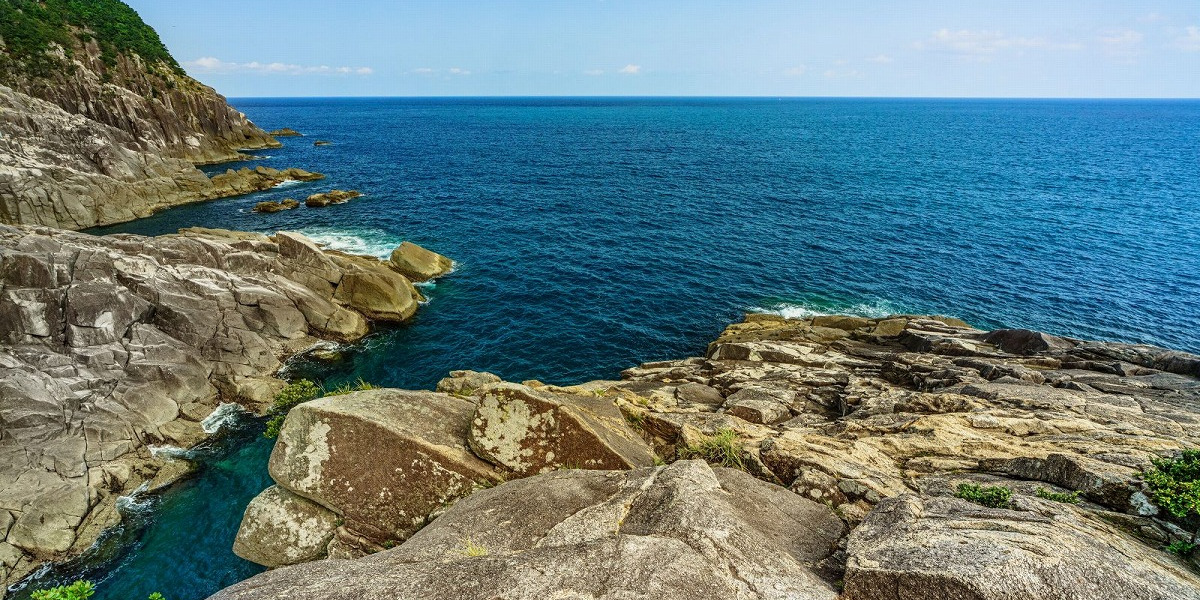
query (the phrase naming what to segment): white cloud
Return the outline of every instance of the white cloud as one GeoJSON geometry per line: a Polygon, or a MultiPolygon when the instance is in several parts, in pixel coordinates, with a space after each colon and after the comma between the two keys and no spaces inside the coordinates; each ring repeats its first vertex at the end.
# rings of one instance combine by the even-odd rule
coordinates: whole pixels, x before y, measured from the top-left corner
{"type": "Polygon", "coordinates": [[[245,63],[231,62],[224,61],[214,57],[202,57],[195,60],[185,62],[184,66],[194,73],[240,73],[302,75],[309,74],[344,75],[371,75],[374,71],[369,67],[350,67],[346,66],[332,67],[327,65],[307,66],[279,62],[265,63],[254,61],[245,63]]]}
{"type": "Polygon", "coordinates": [[[625,74],[636,75],[640,73],[642,66],[633,64],[629,64],[619,70],[618,73],[625,74]]]}
{"type": "Polygon", "coordinates": [[[954,31],[944,28],[937,31],[928,39],[916,42],[912,45],[918,49],[929,49],[946,52],[980,60],[987,60],[999,51],[1013,49],[1048,49],[1079,50],[1082,46],[1076,43],[1054,43],[1041,38],[1029,38],[1010,36],[998,31],[976,30],[960,30],[954,31]]]}
{"type": "Polygon", "coordinates": [[[1112,47],[1126,47],[1139,44],[1145,38],[1141,32],[1133,30],[1122,30],[1108,33],[1100,36],[1099,39],[1102,44],[1112,47]]]}
{"type": "Polygon", "coordinates": [[[880,64],[888,64],[894,62],[894,59],[890,56],[884,54],[881,54],[865,59],[869,62],[880,64]]]}
{"type": "Polygon", "coordinates": [[[1196,26],[1189,26],[1185,28],[1185,34],[1177,39],[1177,45],[1180,49],[1191,52],[1200,51],[1200,27],[1196,26]]]}
{"type": "Polygon", "coordinates": [[[448,73],[455,75],[470,75],[471,71],[456,67],[448,69],[448,73]]]}

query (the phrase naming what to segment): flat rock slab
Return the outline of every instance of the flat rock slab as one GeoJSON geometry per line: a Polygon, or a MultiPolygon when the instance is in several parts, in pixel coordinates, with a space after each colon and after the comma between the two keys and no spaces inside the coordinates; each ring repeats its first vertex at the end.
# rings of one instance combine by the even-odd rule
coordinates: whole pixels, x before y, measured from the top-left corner
{"type": "Polygon", "coordinates": [[[646,598],[835,600],[839,593],[816,573],[816,565],[831,554],[844,526],[828,508],[734,470],[712,468],[700,461],[682,461],[669,466],[625,472],[569,470],[509,482],[461,500],[438,519],[397,548],[353,561],[331,560],[273,570],[224,590],[212,598],[224,600],[388,597],[403,600],[591,598],[601,600],[646,598]]]}
{"type": "Polygon", "coordinates": [[[849,537],[845,593],[846,600],[1007,600],[1017,598],[1069,598],[1073,600],[1192,600],[1200,598],[1200,578],[1164,551],[1151,548],[1113,527],[1081,516],[1078,508],[1046,501],[1027,504],[1024,510],[989,509],[955,498],[906,495],[882,501],[849,537]]]}

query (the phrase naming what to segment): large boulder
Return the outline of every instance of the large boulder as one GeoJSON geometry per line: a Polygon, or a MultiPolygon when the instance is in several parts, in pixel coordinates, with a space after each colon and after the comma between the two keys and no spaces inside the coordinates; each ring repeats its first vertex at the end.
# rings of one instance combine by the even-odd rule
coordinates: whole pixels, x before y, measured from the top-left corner
{"type": "Polygon", "coordinates": [[[275,567],[320,559],[326,557],[328,544],[333,538],[339,518],[336,513],[320,505],[298,496],[278,486],[272,486],[254,498],[245,511],[240,529],[233,545],[234,553],[247,560],[270,567],[275,567]]]}
{"type": "MultiPolygon", "coordinates": [[[[300,405],[289,412],[269,461],[269,472],[279,486],[339,514],[348,533],[379,542],[404,539],[423,526],[431,514],[479,487],[499,480],[493,468],[471,453],[464,443],[475,408],[470,402],[441,393],[379,389],[320,399],[300,405]]],[[[257,525],[243,523],[243,529],[257,525]]]]}
{"type": "Polygon", "coordinates": [[[463,499],[400,547],[353,561],[333,560],[273,570],[217,593],[214,600],[292,599],[385,597],[405,600],[590,598],[601,600],[644,598],[833,600],[839,596],[832,583],[818,574],[820,563],[832,554],[844,527],[828,508],[737,471],[712,468],[700,461],[683,461],[670,466],[623,472],[567,470],[510,482],[463,499]]]}
{"type": "Polygon", "coordinates": [[[1136,600],[1194,600],[1200,597],[1200,578],[1172,556],[1142,543],[1117,528],[1086,516],[1080,509],[1064,504],[1032,499],[1017,505],[1024,510],[989,509],[956,498],[919,496],[912,493],[883,501],[848,538],[845,600],[1007,600],[1019,598],[1069,598],[1073,600],[1110,600],[1118,598],[1136,600]]]}
{"type": "Polygon", "coordinates": [[[454,265],[452,260],[415,244],[405,241],[392,252],[389,262],[392,268],[413,281],[424,281],[438,277],[452,270],[454,265]]]}
{"type": "Polygon", "coordinates": [[[592,469],[627,469],[653,465],[654,456],[648,445],[631,429],[611,399],[589,395],[558,394],[511,383],[502,383],[486,387],[476,406],[469,434],[469,445],[476,454],[519,475],[529,475],[564,467],[592,469]]]}

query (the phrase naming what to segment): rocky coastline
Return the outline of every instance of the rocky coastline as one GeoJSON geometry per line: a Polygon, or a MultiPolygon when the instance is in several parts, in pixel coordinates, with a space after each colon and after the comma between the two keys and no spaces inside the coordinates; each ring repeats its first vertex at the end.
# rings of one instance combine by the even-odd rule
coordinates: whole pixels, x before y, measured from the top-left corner
{"type": "Polygon", "coordinates": [[[324,249],[299,233],[257,234],[197,228],[162,237],[119,235],[100,237],[42,227],[0,225],[0,496],[0,582],[7,586],[46,560],[60,560],[87,548],[102,530],[119,520],[114,502],[144,485],[159,488],[187,472],[187,462],[154,455],[153,446],[191,447],[213,432],[203,422],[218,409],[262,411],[284,383],[275,377],[283,359],[325,340],[352,342],[367,334],[374,322],[401,322],[415,313],[422,298],[409,280],[383,260],[324,249]]]}
{"type": "Polygon", "coordinates": [[[982,331],[945,317],[899,316],[883,319],[836,316],[795,319],[751,314],[713,341],[704,357],[646,364],[622,372],[622,379],[566,387],[504,382],[488,373],[454,372],[433,391],[370,390],[303,403],[289,414],[270,460],[274,485],[248,506],[234,551],[275,569],[215,594],[214,599],[395,597],[400,598],[543,598],[562,589],[583,597],[816,598],[834,600],[1069,598],[1200,599],[1200,564],[1163,551],[1163,546],[1194,540],[1199,523],[1173,518],[1154,502],[1145,477],[1157,461],[1200,446],[1200,357],[1149,346],[1076,340],[1023,330],[982,331]]]}

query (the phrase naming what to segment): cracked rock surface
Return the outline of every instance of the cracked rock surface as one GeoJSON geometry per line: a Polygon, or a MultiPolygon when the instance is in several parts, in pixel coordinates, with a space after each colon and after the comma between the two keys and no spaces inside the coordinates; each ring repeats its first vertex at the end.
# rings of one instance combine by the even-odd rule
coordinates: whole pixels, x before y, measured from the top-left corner
{"type": "Polygon", "coordinates": [[[253,410],[267,403],[284,384],[273,376],[284,358],[323,340],[353,341],[368,333],[369,320],[401,321],[414,313],[421,297],[409,281],[379,259],[323,250],[303,235],[281,232],[274,236],[206,229],[183,230],[177,235],[150,237],[123,235],[100,237],[41,227],[0,227],[0,580],[8,582],[29,571],[40,560],[61,558],[88,545],[103,527],[115,521],[114,499],[160,474],[182,471],[151,455],[151,445],[189,447],[207,436],[202,422],[222,403],[238,402],[253,410]]]}

